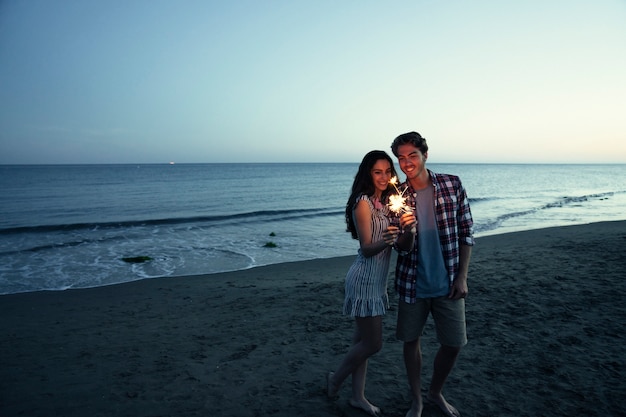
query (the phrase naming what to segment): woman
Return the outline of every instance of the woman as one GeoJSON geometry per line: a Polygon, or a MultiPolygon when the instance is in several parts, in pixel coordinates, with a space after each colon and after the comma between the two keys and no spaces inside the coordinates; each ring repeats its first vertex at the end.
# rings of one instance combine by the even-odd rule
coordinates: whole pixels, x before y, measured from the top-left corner
{"type": "MultiPolygon", "coordinates": [[[[389,184],[390,179],[396,175],[392,160],[384,151],[372,151],[365,155],[353,182],[352,191],[346,206],[346,217],[347,227],[353,238],[359,240],[360,246],[357,257],[347,274],[345,281],[345,298],[343,308],[343,314],[354,317],[356,326],[352,347],[337,370],[328,374],[327,381],[329,398],[336,396],[343,381],[352,374],[352,397],[349,405],[359,408],[371,415],[377,416],[381,410],[366,399],[364,393],[368,358],[379,351],[382,346],[382,318],[388,306],[387,281],[392,245],[399,239],[410,239],[410,247],[414,238],[414,233],[400,233],[400,229],[390,224],[391,215],[387,206],[388,196],[393,189],[389,184]]],[[[415,223],[415,217],[411,214],[405,214],[400,219],[400,225],[407,232],[415,223]]]]}

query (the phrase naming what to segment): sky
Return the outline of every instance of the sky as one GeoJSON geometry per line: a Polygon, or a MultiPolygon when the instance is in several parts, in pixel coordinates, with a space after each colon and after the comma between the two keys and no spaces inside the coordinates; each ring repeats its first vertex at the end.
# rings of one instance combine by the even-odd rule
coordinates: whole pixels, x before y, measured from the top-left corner
{"type": "Polygon", "coordinates": [[[184,163],[241,162],[358,162],[371,149],[390,151],[391,141],[400,134],[416,130],[429,141],[429,162],[452,163],[626,163],[626,0],[503,0],[315,1],[69,0],[0,0],[0,164],[184,163]]]}

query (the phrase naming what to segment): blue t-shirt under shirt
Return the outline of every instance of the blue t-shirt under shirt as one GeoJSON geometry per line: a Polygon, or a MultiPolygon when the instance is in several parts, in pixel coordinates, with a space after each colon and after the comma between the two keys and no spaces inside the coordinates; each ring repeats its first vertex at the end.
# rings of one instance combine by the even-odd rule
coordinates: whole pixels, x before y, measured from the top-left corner
{"type": "Polygon", "coordinates": [[[417,231],[418,258],[416,288],[417,298],[433,298],[448,295],[450,290],[448,276],[444,261],[440,243],[439,235],[436,224],[434,206],[434,189],[432,184],[424,189],[415,191],[415,214],[418,220],[417,231]]]}

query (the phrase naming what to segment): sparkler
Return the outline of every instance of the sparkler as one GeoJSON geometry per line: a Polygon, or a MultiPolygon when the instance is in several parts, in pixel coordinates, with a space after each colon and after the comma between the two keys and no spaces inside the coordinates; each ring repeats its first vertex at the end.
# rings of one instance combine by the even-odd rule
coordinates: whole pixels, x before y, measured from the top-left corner
{"type": "MultiPolygon", "coordinates": [[[[393,194],[389,196],[389,202],[388,206],[389,210],[395,213],[399,217],[401,213],[413,213],[412,208],[405,203],[407,198],[403,193],[408,189],[406,188],[401,192],[397,186],[398,180],[396,176],[395,176],[390,179],[389,183],[395,188],[397,194],[393,194]]],[[[416,232],[415,226],[411,230],[412,234],[416,232]]]]}
{"type": "Polygon", "coordinates": [[[407,213],[412,213],[412,209],[406,203],[406,199],[408,198],[403,195],[406,190],[400,192],[397,186],[398,180],[396,176],[395,176],[390,179],[389,183],[395,188],[397,194],[393,194],[389,196],[389,202],[388,206],[390,210],[398,215],[402,212],[407,213]]]}

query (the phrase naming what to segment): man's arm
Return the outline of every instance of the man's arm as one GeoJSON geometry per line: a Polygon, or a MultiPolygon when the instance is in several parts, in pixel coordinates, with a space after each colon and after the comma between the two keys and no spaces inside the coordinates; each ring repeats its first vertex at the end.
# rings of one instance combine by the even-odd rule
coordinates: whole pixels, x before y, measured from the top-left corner
{"type": "Polygon", "coordinates": [[[454,279],[450,293],[449,298],[456,299],[465,298],[468,293],[468,286],[467,282],[470,258],[471,258],[472,246],[460,243],[459,248],[459,269],[457,275],[454,279]]]}
{"type": "Polygon", "coordinates": [[[415,216],[411,213],[406,213],[401,216],[400,221],[400,225],[402,232],[398,238],[395,245],[396,250],[403,252],[407,252],[412,250],[413,248],[415,237],[415,230],[417,223],[415,216]]]}

